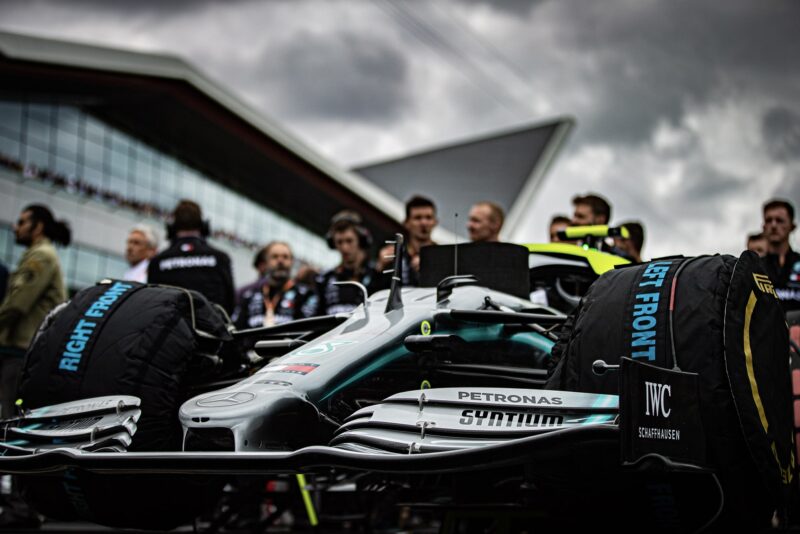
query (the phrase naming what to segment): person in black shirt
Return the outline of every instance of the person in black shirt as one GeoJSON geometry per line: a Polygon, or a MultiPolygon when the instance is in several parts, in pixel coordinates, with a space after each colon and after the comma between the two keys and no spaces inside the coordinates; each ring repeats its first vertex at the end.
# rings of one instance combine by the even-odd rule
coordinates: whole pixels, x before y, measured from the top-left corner
{"type": "Polygon", "coordinates": [[[254,257],[252,264],[257,273],[257,278],[252,282],[246,285],[236,289],[235,298],[235,303],[237,307],[245,293],[250,293],[255,289],[259,287],[264,283],[264,279],[266,275],[266,253],[267,245],[259,250],[254,257]]]}
{"type": "Polygon", "coordinates": [[[203,220],[200,206],[196,203],[188,200],[181,200],[173,212],[173,222],[168,225],[167,230],[170,246],[152,259],[148,267],[148,283],[176,286],[198,291],[211,301],[220,305],[230,314],[234,306],[234,290],[230,259],[227,254],[211,246],[205,241],[209,233],[208,222],[203,220]]]}
{"type": "Polygon", "coordinates": [[[293,258],[291,249],[286,242],[273,241],[263,248],[265,263],[264,275],[259,284],[245,289],[235,310],[232,319],[237,329],[245,329],[276,325],[298,319],[312,316],[316,309],[316,295],[307,285],[295,282],[291,277],[293,258]]]}
{"type": "Polygon", "coordinates": [[[785,312],[800,310],[800,255],[792,249],[789,243],[789,237],[796,227],[794,220],[794,208],[787,200],[773,199],[765,204],[763,208],[763,231],[768,243],[767,254],[762,259],[766,271],[774,285],[776,293],[781,302],[785,312]]]}
{"type": "MultiPolygon", "coordinates": [[[[402,282],[404,287],[415,287],[419,285],[420,252],[422,247],[436,244],[432,239],[432,233],[438,223],[435,204],[430,199],[420,196],[413,196],[405,205],[406,217],[404,223],[407,241],[403,250],[402,261],[402,282]]],[[[388,245],[380,250],[376,269],[379,273],[392,268],[393,263],[394,245],[388,245]]],[[[382,282],[383,288],[390,288],[391,275],[384,275],[382,282]]]]}
{"type": "Polygon", "coordinates": [[[368,260],[368,253],[371,246],[371,236],[368,230],[361,225],[361,216],[352,211],[346,210],[334,215],[327,237],[329,246],[340,253],[341,260],[339,265],[321,274],[317,279],[317,308],[316,315],[326,315],[349,312],[363,302],[363,295],[359,289],[350,285],[335,285],[336,282],[349,281],[358,282],[365,286],[369,294],[378,287],[378,272],[368,260]]]}
{"type": "Polygon", "coordinates": [[[627,228],[629,235],[628,239],[620,236],[614,238],[614,246],[609,251],[612,253],[627,259],[635,263],[642,263],[641,253],[644,241],[644,228],[641,222],[634,221],[619,223],[618,226],[627,228]]]}
{"type": "Polygon", "coordinates": [[[762,257],[767,254],[768,247],[768,243],[766,238],[763,232],[747,235],[746,250],[752,251],[762,257]]]}

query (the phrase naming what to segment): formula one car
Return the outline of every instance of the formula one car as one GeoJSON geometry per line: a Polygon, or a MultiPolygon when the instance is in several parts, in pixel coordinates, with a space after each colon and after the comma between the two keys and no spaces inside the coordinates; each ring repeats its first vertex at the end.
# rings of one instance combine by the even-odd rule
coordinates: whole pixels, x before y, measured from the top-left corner
{"type": "Polygon", "coordinates": [[[209,309],[198,296],[176,290],[167,298],[164,288],[111,282],[86,291],[48,321],[32,345],[22,383],[23,417],[5,421],[0,471],[22,475],[28,497],[44,514],[81,518],[116,526],[166,529],[198,516],[232,475],[257,475],[279,480],[298,474],[309,524],[322,520],[377,529],[421,521],[450,532],[476,528],[516,530],[525,527],[557,528],[604,524],[672,531],[758,527],[785,508],[786,493],[795,481],[788,378],[788,343],[777,305],[753,257],[674,258],[607,272],[591,288],[572,319],[522,298],[530,287],[509,287],[509,281],[529,280],[527,249],[500,244],[452,251],[463,272],[482,270],[467,261],[469,255],[494,263],[481,280],[469,274],[447,276],[434,287],[401,288],[398,258],[390,289],[368,297],[352,314],[314,318],[246,332],[221,331],[202,311],[209,309]],[[256,339],[252,347],[266,363],[244,379],[234,377],[243,368],[225,362],[224,346],[256,339]],[[168,308],[188,312],[165,317],[170,329],[144,334],[135,323],[143,314],[125,314],[155,299],[159,313],[168,308]],[[182,403],[176,418],[163,408],[192,390],[201,392],[182,403]],[[186,356],[172,337],[187,332],[196,342],[186,356]],[[48,407],[65,388],[76,398],[48,407]],[[183,372],[186,384],[169,386],[183,372]]]}

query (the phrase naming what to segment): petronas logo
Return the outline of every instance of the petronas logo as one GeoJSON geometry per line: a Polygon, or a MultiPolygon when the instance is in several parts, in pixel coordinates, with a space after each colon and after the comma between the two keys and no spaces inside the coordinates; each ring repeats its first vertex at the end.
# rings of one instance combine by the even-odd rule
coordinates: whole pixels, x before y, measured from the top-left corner
{"type": "Polygon", "coordinates": [[[753,275],[756,285],[762,292],[773,295],[776,299],[778,298],[776,293],[772,282],[767,275],[759,274],[754,273],[753,275]]]}

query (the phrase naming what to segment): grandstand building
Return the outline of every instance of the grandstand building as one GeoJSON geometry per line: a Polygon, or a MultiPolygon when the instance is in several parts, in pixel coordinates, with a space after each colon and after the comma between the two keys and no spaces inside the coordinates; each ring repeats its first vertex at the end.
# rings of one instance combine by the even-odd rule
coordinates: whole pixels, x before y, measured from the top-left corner
{"type": "Polygon", "coordinates": [[[272,239],[290,242],[299,261],[326,269],[338,261],[338,253],[329,249],[324,236],[332,215],[345,207],[360,212],[374,236],[375,248],[402,229],[403,202],[414,193],[428,195],[438,204],[441,223],[433,238],[443,244],[462,238],[470,204],[490,198],[500,203],[508,214],[503,236],[508,239],[519,228],[539,186],[573,124],[569,116],[424,149],[400,157],[363,165],[348,171],[331,162],[185,61],[173,56],[135,52],[17,34],[0,32],[0,261],[13,270],[23,249],[15,244],[12,226],[23,206],[36,202],[51,206],[56,218],[68,221],[73,231],[73,245],[59,250],[68,286],[72,292],[107,277],[119,277],[125,272],[124,245],[130,228],[144,222],[158,231],[165,247],[164,223],[178,200],[186,198],[201,204],[212,231],[211,243],[231,255],[237,286],[254,280],[253,254],[272,239]]]}
{"type": "Polygon", "coordinates": [[[165,218],[180,198],[198,201],[210,222],[213,244],[232,255],[236,284],[248,283],[255,277],[251,261],[257,248],[272,239],[290,241],[299,259],[321,268],[335,264],[339,256],[328,248],[324,236],[330,217],[343,207],[358,210],[379,240],[399,230],[403,204],[363,178],[337,167],[186,62],[171,56],[126,51],[0,32],[0,261],[13,269],[23,249],[14,244],[12,226],[23,206],[36,202],[51,206],[57,218],[70,222],[74,244],[59,251],[69,288],[74,291],[105,277],[120,277],[127,268],[123,255],[128,229],[143,221],[160,231],[163,243],[165,218]]]}

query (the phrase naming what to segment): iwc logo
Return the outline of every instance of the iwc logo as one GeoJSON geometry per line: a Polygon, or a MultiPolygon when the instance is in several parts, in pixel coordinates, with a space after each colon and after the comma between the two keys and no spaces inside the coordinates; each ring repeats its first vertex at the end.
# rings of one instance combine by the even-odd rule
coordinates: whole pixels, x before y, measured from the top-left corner
{"type": "MultiPolygon", "coordinates": [[[[668,400],[671,397],[672,385],[645,381],[645,416],[668,419],[672,413],[672,409],[668,405],[668,400]]],[[[656,423],[651,423],[655,426],[649,427],[638,427],[638,437],[646,439],[678,441],[681,439],[679,429],[658,427],[656,423]]]]}
{"type": "Polygon", "coordinates": [[[650,382],[645,381],[646,394],[646,406],[645,415],[650,416],[668,418],[671,412],[666,403],[667,397],[671,397],[671,386],[669,385],[650,382]]]}

